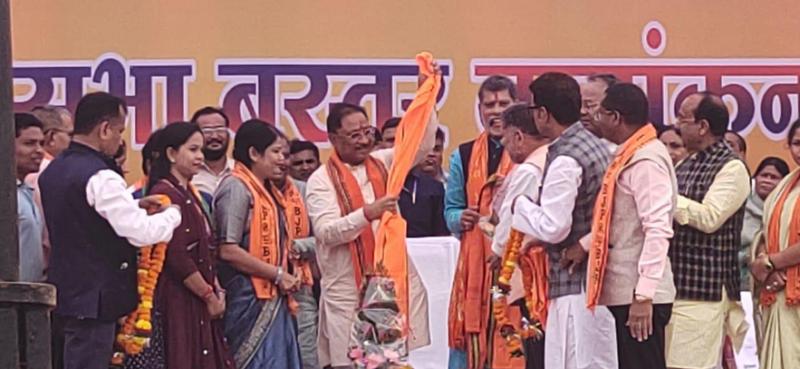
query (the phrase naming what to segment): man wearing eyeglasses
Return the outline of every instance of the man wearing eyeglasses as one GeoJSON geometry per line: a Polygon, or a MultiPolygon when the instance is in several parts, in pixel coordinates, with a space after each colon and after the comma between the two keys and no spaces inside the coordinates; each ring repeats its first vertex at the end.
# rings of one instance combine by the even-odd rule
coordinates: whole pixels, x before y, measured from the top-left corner
{"type": "Polygon", "coordinates": [[[34,193],[38,193],[38,177],[40,173],[44,171],[51,161],[69,146],[73,130],[73,121],[72,116],[66,108],[48,105],[35,107],[31,112],[38,120],[42,122],[45,139],[43,146],[44,152],[44,157],[38,172],[30,174],[25,178],[25,182],[34,189],[34,193]]]}
{"type": "Polygon", "coordinates": [[[617,146],[600,135],[599,128],[594,117],[598,110],[602,101],[606,95],[606,90],[610,87],[620,82],[618,78],[612,74],[593,74],[588,76],[585,83],[581,84],[581,122],[585,128],[596,136],[601,138],[601,141],[608,147],[610,152],[614,152],[617,146]]]}
{"type": "Polygon", "coordinates": [[[750,191],[750,177],[744,162],[723,139],[729,123],[729,113],[720,96],[707,92],[700,92],[687,97],[679,109],[677,126],[689,156],[676,167],[679,196],[676,203],[674,236],[669,250],[677,292],[672,317],[667,329],[667,366],[671,368],[714,368],[720,360],[725,329],[734,333],[733,342],[740,342],[747,330],[740,301],[740,276],[738,266],[738,253],[744,214],[744,206],[750,191]],[[731,330],[730,323],[741,322],[731,330]]]}
{"type": "Polygon", "coordinates": [[[590,291],[587,303],[591,306],[602,305],[607,307],[615,317],[619,364],[620,369],[646,368],[653,369],[666,369],[665,348],[665,328],[670,319],[675,289],[670,261],[667,255],[673,231],[673,214],[677,197],[677,181],[672,161],[664,144],[658,140],[655,127],[648,123],[649,106],[644,92],[638,86],[628,83],[620,83],[607,89],[607,93],[596,112],[594,122],[600,136],[620,146],[604,177],[603,189],[594,207],[593,222],[598,225],[590,236],[585,236],[578,247],[590,252],[591,258],[587,284],[590,291]]]}
{"type": "Polygon", "coordinates": [[[586,259],[573,263],[564,263],[565,251],[591,231],[593,210],[604,173],[610,161],[611,154],[599,138],[586,130],[580,121],[581,95],[577,80],[563,73],[549,72],[538,77],[529,86],[533,99],[531,108],[534,122],[542,135],[553,140],[548,149],[539,201],[535,201],[527,196],[517,196],[512,206],[512,227],[534,239],[533,244],[543,244],[548,257],[548,309],[545,339],[545,367],[549,369],[575,369],[582,368],[615,369],[618,365],[614,317],[606,307],[600,305],[593,311],[586,308],[586,259]]]}
{"type": "MultiPolygon", "coordinates": [[[[317,242],[317,258],[322,277],[321,281],[322,297],[320,301],[318,350],[320,366],[336,369],[353,367],[352,361],[348,356],[351,335],[359,300],[359,283],[365,283],[373,259],[368,250],[373,249],[380,217],[387,211],[396,211],[398,196],[385,195],[388,172],[395,158],[395,148],[375,150],[375,130],[362,107],[346,103],[338,103],[331,106],[327,121],[328,136],[334,151],[328,161],[311,175],[307,184],[306,204],[317,242]]],[[[407,347],[411,350],[428,345],[430,341],[428,322],[427,295],[413,262],[408,259],[408,322],[410,333],[407,347]]],[[[425,126],[422,142],[416,149],[415,163],[419,163],[434,145],[438,121],[436,112],[432,112],[429,120],[425,126]]],[[[436,78],[441,78],[441,71],[436,67],[436,78]]]]}
{"type": "Polygon", "coordinates": [[[192,178],[192,183],[200,192],[212,197],[221,179],[232,171],[233,167],[234,161],[227,156],[230,139],[229,126],[229,120],[227,116],[221,109],[209,106],[201,109],[194,113],[192,117],[191,122],[198,124],[204,136],[205,142],[203,150],[205,161],[199,172],[192,178]]]}

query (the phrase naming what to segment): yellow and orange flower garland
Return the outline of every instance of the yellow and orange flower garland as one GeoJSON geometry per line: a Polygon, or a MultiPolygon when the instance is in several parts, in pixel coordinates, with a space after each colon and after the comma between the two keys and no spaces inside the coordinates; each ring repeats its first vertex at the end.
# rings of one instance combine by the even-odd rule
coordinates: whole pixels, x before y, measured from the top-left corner
{"type": "MultiPolygon", "coordinates": [[[[502,260],[497,283],[492,289],[493,305],[493,313],[496,323],[500,330],[501,336],[506,340],[505,344],[512,357],[516,357],[524,355],[522,347],[522,339],[533,338],[540,339],[543,335],[543,330],[541,324],[535,320],[532,324],[523,319],[523,326],[521,332],[518,332],[507,316],[508,303],[507,296],[511,288],[510,282],[515,269],[518,264],[523,240],[523,234],[516,230],[512,229],[505,250],[502,260]]],[[[532,312],[533,301],[531,288],[525,288],[525,300],[528,310],[532,312]]]]}
{"type": "MultiPolygon", "coordinates": [[[[138,355],[148,345],[152,331],[152,313],[154,296],[159,276],[163,268],[166,255],[167,243],[161,243],[154,246],[148,246],[140,249],[137,273],[138,284],[139,302],[137,309],[127,316],[121,328],[116,337],[116,346],[117,350],[112,357],[112,365],[123,366],[126,355],[138,355]]],[[[170,206],[170,201],[167,196],[162,196],[158,199],[163,206],[170,206]]]]}

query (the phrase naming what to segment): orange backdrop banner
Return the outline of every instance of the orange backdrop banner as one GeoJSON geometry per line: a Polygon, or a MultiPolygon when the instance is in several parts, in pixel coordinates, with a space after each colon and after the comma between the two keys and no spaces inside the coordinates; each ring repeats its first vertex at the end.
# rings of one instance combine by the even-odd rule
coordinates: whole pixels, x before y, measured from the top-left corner
{"type": "MultiPolygon", "coordinates": [[[[233,4],[211,0],[125,1],[12,0],[15,109],[22,111],[47,103],[74,108],[82,93],[103,89],[126,98],[130,108],[128,140],[131,154],[140,149],[152,131],[168,122],[188,119],[194,110],[207,105],[222,106],[231,118],[233,133],[241,122],[255,116],[274,123],[289,135],[318,143],[326,158],[330,151],[324,124],[330,103],[345,101],[364,105],[376,126],[406,111],[416,91],[417,64],[411,57],[419,50],[429,50],[437,56],[445,77],[436,101],[447,136],[448,151],[481,132],[476,93],[479,83],[491,74],[505,74],[517,81],[521,99],[528,99],[528,82],[541,72],[555,70],[573,74],[581,81],[589,74],[611,72],[644,88],[651,102],[651,119],[656,125],[673,123],[679,103],[693,91],[708,89],[722,93],[731,111],[731,128],[748,137],[748,162],[752,169],[767,154],[788,158],[783,139],[789,124],[798,117],[800,62],[800,42],[785,30],[800,28],[800,17],[784,17],[797,4],[789,0],[754,2],[744,0],[647,2],[628,0],[581,2],[508,1],[504,3],[407,0],[403,2],[346,0],[342,2],[301,1],[290,3],[241,0],[233,4]]],[[[139,178],[139,155],[129,155],[130,182],[139,178]]]]}

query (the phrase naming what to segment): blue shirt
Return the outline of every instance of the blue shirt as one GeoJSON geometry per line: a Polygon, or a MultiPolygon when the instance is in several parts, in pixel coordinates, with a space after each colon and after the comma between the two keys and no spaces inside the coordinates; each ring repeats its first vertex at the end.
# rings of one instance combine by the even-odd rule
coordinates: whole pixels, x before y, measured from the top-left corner
{"type": "Polygon", "coordinates": [[[42,282],[44,279],[44,272],[45,262],[42,242],[43,228],[42,218],[39,210],[34,200],[34,195],[33,188],[22,182],[17,179],[17,198],[18,220],[19,246],[19,280],[23,282],[42,282]]]}
{"type": "MultiPolygon", "coordinates": [[[[460,151],[460,147],[457,147],[450,156],[449,163],[449,175],[447,179],[445,199],[445,218],[446,224],[449,230],[458,237],[461,231],[460,221],[463,210],[467,208],[466,185],[466,180],[460,151]]],[[[488,163],[488,175],[492,174],[498,169],[500,160],[503,152],[503,148],[499,141],[490,138],[489,143],[490,153],[488,163]]],[[[466,144],[472,145],[474,141],[466,144]]]]}

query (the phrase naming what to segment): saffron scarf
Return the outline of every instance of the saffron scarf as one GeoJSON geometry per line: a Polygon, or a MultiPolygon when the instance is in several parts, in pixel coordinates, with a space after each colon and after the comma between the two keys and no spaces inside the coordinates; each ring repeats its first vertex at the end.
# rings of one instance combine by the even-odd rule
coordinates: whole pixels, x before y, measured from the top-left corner
{"type": "MultiPolygon", "coordinates": [[[[403,116],[397,129],[393,162],[388,174],[386,193],[393,196],[399,196],[409,172],[415,164],[418,151],[425,137],[426,129],[434,112],[438,93],[441,87],[441,81],[433,68],[433,55],[424,51],[415,57],[421,74],[427,77],[417,90],[413,100],[403,116]]],[[[408,256],[406,245],[406,222],[398,212],[384,212],[379,223],[375,248],[375,261],[377,270],[394,281],[398,308],[407,323],[409,319],[408,256]]]]}
{"type": "Polygon", "coordinates": [[[544,247],[532,246],[527,253],[520,255],[519,264],[523,277],[523,287],[525,291],[526,301],[526,306],[532,321],[537,321],[541,323],[543,329],[546,329],[548,302],[547,293],[548,295],[548,261],[546,252],[544,247]]]}
{"type": "MultiPolygon", "coordinates": [[[[275,190],[277,202],[283,206],[288,228],[288,245],[292,245],[292,240],[309,237],[310,233],[310,225],[307,210],[301,196],[300,192],[291,180],[287,178],[285,188],[282,193],[275,190]]],[[[309,285],[313,285],[313,278],[309,261],[299,260],[291,260],[296,273],[299,273],[302,283],[309,285]]]]}
{"type": "MultiPolygon", "coordinates": [[[[267,264],[287,268],[287,258],[288,252],[284,252],[282,257],[279,247],[280,235],[277,205],[260,180],[242,163],[236,161],[231,175],[242,181],[250,192],[253,199],[253,203],[251,219],[249,253],[254,257],[267,264]]],[[[271,299],[275,297],[277,292],[277,286],[271,281],[251,275],[251,279],[257,299],[271,299]]]]}
{"type": "Polygon", "coordinates": [[[636,152],[647,143],[657,138],[656,131],[652,124],[647,124],[638,130],[622,144],[613,160],[605,172],[596,201],[593,213],[592,231],[592,240],[589,251],[587,281],[587,308],[592,309],[597,305],[601,294],[605,269],[607,264],[609,236],[613,207],[616,183],[620,174],[636,152]]]}
{"type": "MultiPolygon", "coordinates": [[[[365,203],[361,189],[358,182],[349,169],[334,152],[330,157],[326,167],[328,174],[337,193],[337,200],[341,211],[341,215],[345,216],[355,210],[363,208],[365,203]]],[[[360,290],[366,274],[371,274],[374,263],[375,247],[375,237],[371,226],[366,226],[358,237],[349,244],[357,288],[360,290]]],[[[364,163],[368,179],[372,187],[376,199],[384,197],[386,192],[386,180],[387,174],[385,166],[379,161],[371,156],[368,156],[364,163]]]]}
{"type": "MultiPolygon", "coordinates": [[[[770,214],[770,217],[766,232],[767,238],[766,248],[768,254],[774,254],[780,252],[781,219],[783,210],[789,194],[800,181],[800,171],[795,171],[790,175],[794,177],[786,181],[786,186],[782,188],[779,196],[776,201],[770,214]]],[[[784,291],[787,305],[796,305],[800,303],[800,265],[796,265],[786,269],[787,279],[784,291]]],[[[800,198],[799,196],[793,205],[792,212],[792,216],[789,222],[787,231],[788,233],[787,247],[792,247],[800,241],[800,198]]],[[[776,300],[776,293],[764,290],[760,292],[760,303],[765,306],[771,306],[776,300]]]]}
{"type": "MultiPolygon", "coordinates": [[[[491,252],[491,242],[476,225],[472,230],[462,233],[459,257],[450,300],[448,326],[450,347],[468,351],[468,368],[482,368],[488,357],[488,337],[490,309],[490,291],[492,283],[492,276],[486,263],[487,257],[491,252]]],[[[489,179],[488,172],[488,152],[489,136],[485,131],[474,142],[469,164],[469,173],[465,183],[469,207],[477,207],[480,214],[485,215],[491,211],[491,200],[493,196],[481,196],[489,179]]],[[[504,150],[496,175],[505,176],[511,168],[511,160],[504,150]]]]}

